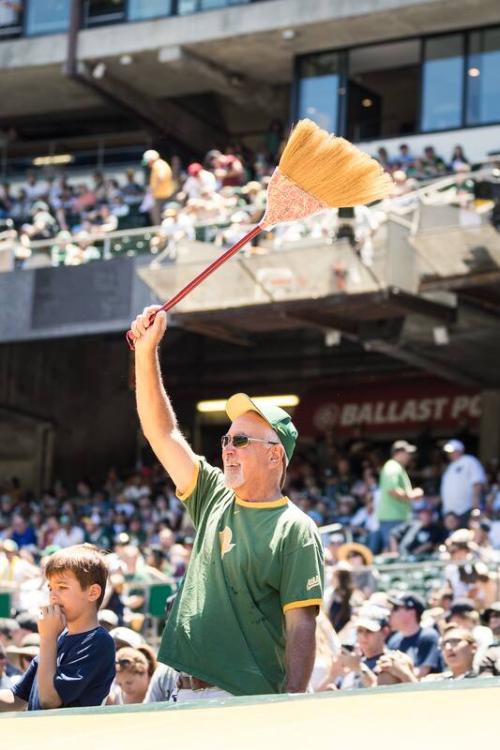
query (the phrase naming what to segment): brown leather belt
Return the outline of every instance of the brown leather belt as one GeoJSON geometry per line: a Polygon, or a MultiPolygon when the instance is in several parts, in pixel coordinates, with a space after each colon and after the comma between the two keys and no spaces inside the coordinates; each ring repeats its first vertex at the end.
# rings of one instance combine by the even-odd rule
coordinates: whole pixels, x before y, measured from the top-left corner
{"type": "Polygon", "coordinates": [[[215,687],[214,685],[205,681],[190,675],[184,673],[180,673],[177,679],[177,685],[178,689],[183,689],[198,690],[215,687]]]}

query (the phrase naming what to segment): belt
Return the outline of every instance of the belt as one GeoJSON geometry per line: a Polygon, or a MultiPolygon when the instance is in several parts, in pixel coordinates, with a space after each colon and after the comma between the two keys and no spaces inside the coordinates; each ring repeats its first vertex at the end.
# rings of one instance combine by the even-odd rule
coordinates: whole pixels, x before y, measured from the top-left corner
{"type": "Polygon", "coordinates": [[[184,673],[180,673],[177,679],[177,687],[179,690],[183,689],[198,690],[215,687],[214,685],[205,681],[190,675],[184,673]]]}

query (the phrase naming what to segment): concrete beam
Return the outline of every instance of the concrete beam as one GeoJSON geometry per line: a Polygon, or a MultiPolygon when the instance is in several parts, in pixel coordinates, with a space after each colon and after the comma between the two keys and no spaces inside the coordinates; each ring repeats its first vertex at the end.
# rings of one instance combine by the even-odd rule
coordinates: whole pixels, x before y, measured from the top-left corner
{"type": "Polygon", "coordinates": [[[107,72],[103,62],[103,76],[95,77],[88,66],[79,62],[77,70],[77,80],[100,94],[104,100],[110,100],[132,113],[137,119],[142,121],[149,130],[188,144],[198,152],[203,153],[209,150],[220,138],[220,132],[212,127],[207,122],[202,120],[172,101],[157,101],[139,91],[128,83],[107,72]]]}
{"type": "Polygon", "coordinates": [[[266,111],[272,108],[275,98],[273,87],[253,81],[247,77],[231,71],[219,64],[190,50],[183,48],[177,64],[188,67],[210,83],[213,90],[244,108],[250,108],[259,107],[266,111]]]}

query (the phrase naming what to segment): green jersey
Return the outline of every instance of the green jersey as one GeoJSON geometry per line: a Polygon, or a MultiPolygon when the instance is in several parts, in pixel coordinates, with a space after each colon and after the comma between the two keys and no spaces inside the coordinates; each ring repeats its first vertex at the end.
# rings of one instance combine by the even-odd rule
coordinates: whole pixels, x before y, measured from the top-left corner
{"type": "Polygon", "coordinates": [[[322,601],[324,564],[321,540],[313,521],[285,497],[269,503],[252,503],[239,498],[225,484],[222,472],[201,459],[191,488],[180,497],[186,504],[197,530],[192,555],[185,578],[165,627],[159,654],[160,661],[236,695],[252,695],[284,692],[286,679],[285,650],[285,611],[304,606],[319,606],[322,601]]]}
{"type": "Polygon", "coordinates": [[[380,521],[399,521],[403,522],[408,521],[411,517],[411,504],[404,500],[399,500],[389,494],[392,490],[399,489],[409,494],[412,488],[410,480],[404,468],[399,462],[394,459],[390,459],[385,464],[382,469],[379,482],[380,492],[380,496],[377,516],[380,521]]]}

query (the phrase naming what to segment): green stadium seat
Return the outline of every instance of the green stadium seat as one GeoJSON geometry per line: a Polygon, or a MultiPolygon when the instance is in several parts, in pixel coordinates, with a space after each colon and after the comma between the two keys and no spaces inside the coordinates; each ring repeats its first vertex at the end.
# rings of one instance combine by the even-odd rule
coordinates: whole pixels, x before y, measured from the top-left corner
{"type": "Polygon", "coordinates": [[[12,616],[11,593],[7,591],[0,591],[0,618],[9,618],[12,616]]]}

